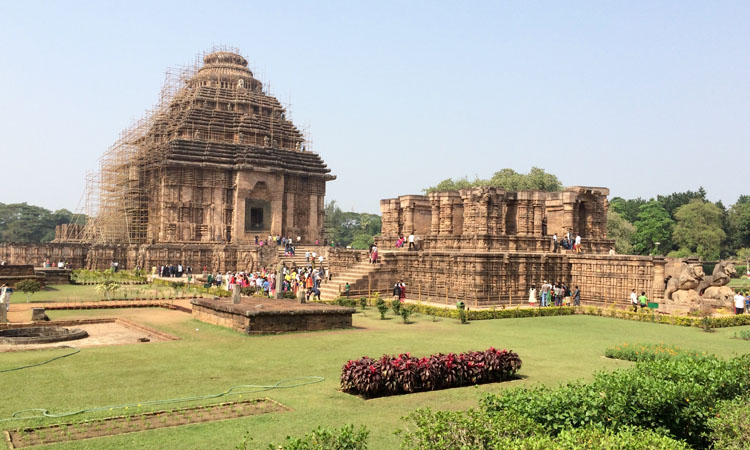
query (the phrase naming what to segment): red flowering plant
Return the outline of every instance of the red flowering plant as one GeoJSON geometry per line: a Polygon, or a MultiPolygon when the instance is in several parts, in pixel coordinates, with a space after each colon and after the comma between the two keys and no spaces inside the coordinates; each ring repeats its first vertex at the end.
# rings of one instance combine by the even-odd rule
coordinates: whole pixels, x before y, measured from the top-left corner
{"type": "Polygon", "coordinates": [[[474,351],[457,354],[438,354],[420,358],[414,357],[407,353],[396,356],[384,355],[377,360],[367,357],[349,361],[342,367],[341,386],[343,391],[368,398],[440,389],[508,380],[521,368],[521,359],[515,352],[490,348],[484,351],[474,351]]]}

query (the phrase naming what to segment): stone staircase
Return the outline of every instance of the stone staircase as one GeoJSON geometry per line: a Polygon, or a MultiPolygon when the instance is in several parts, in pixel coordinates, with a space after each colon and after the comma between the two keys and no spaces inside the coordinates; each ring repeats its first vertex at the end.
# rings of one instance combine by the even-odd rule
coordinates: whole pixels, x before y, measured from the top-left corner
{"type": "MultiPolygon", "coordinates": [[[[287,267],[291,267],[295,266],[300,267],[306,267],[311,263],[305,260],[305,252],[316,252],[318,257],[326,248],[319,246],[300,246],[295,247],[295,256],[284,256],[284,246],[278,246],[277,255],[280,263],[284,263],[287,267]]],[[[324,257],[323,267],[328,268],[328,262],[324,257]]],[[[316,270],[320,266],[317,260],[315,263],[316,270]]]]}
{"type": "Polygon", "coordinates": [[[350,298],[357,298],[367,294],[369,286],[369,278],[382,266],[382,261],[375,264],[367,262],[359,262],[347,268],[346,272],[338,273],[333,273],[332,280],[323,283],[320,289],[321,293],[321,299],[326,300],[334,300],[343,294],[347,281],[350,286],[350,298]]]}

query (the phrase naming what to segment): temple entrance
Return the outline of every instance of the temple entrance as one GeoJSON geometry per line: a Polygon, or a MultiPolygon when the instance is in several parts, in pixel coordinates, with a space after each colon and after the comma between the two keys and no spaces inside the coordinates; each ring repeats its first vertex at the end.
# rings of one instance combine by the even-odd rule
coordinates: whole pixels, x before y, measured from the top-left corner
{"type": "Polygon", "coordinates": [[[245,224],[244,228],[245,232],[253,232],[269,230],[271,225],[271,206],[269,201],[253,199],[245,199],[245,224]]]}

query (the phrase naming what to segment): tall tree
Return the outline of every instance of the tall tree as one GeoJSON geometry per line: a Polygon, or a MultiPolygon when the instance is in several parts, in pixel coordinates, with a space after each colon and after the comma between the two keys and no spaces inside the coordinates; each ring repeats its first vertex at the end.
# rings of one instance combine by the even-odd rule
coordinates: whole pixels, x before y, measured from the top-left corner
{"type": "Polygon", "coordinates": [[[646,203],[647,201],[641,198],[631,199],[626,199],[619,197],[614,197],[609,203],[610,209],[617,213],[633,225],[638,219],[638,214],[640,211],[640,206],[646,203]]]}
{"type": "Polygon", "coordinates": [[[454,180],[450,178],[442,181],[435,186],[425,189],[426,193],[453,190],[481,186],[490,186],[502,188],[508,191],[531,190],[539,190],[551,192],[558,191],[562,188],[562,184],[555,175],[547,173],[542,168],[532,167],[528,174],[519,173],[509,168],[503,169],[494,173],[492,177],[488,180],[476,178],[474,181],[470,181],[465,177],[454,180]]]}
{"type": "Polygon", "coordinates": [[[675,212],[676,223],[673,233],[674,243],[678,245],[682,251],[693,253],[705,260],[714,260],[719,258],[722,242],[726,236],[722,228],[722,210],[714,204],[698,199],[693,199],[687,204],[679,207],[675,212]]]}
{"type": "Polygon", "coordinates": [[[633,254],[633,238],[636,230],[635,227],[616,212],[610,209],[607,213],[607,237],[615,241],[615,250],[621,254],[633,254]]]}
{"type": "Polygon", "coordinates": [[[750,195],[740,195],[736,203],[731,206],[727,214],[728,223],[729,227],[728,238],[730,242],[729,246],[732,253],[736,252],[739,248],[750,248],[750,195]]]}
{"type": "Polygon", "coordinates": [[[677,209],[695,199],[701,200],[705,202],[707,201],[705,189],[701,186],[697,191],[676,192],[665,196],[659,194],[656,199],[669,214],[674,219],[676,219],[675,214],[677,209]]]}
{"type": "Polygon", "coordinates": [[[633,247],[635,251],[640,254],[665,254],[672,246],[671,239],[674,222],[666,211],[657,201],[652,200],[639,207],[638,218],[634,224],[636,229],[633,239],[633,247]]]}

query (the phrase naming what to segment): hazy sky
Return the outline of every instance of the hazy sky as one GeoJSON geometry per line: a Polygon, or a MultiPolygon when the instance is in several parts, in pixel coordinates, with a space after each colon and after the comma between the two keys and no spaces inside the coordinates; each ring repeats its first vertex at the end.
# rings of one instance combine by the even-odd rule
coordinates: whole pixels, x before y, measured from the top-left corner
{"type": "Polygon", "coordinates": [[[290,115],[299,128],[310,124],[314,151],[320,153],[338,179],[328,184],[327,201],[335,200],[346,210],[379,212],[379,199],[415,193],[448,177],[487,177],[505,166],[523,172],[536,165],[559,176],[564,185],[608,186],[614,196],[647,197],[705,186],[711,199],[730,204],[745,192],[750,161],[750,2],[744,1],[442,2],[293,2],[205,1],[41,2],[0,0],[0,168],[0,203],[27,202],[51,208],[76,209],[83,196],[86,172],[97,168],[97,159],[127,126],[157,101],[167,68],[192,63],[197,54],[222,44],[239,48],[257,75],[280,101],[291,104],[290,115]]]}

